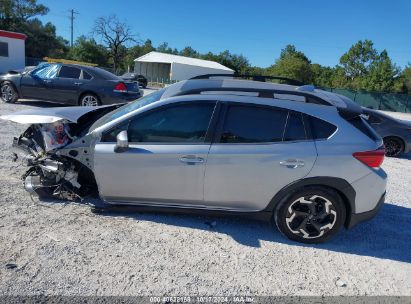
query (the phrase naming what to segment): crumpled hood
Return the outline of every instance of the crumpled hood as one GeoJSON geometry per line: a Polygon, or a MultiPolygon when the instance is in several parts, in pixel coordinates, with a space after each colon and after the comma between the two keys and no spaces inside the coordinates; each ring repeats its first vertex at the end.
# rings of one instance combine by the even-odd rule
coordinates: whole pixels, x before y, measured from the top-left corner
{"type": "Polygon", "coordinates": [[[1,119],[16,122],[22,124],[38,124],[53,123],[61,120],[65,120],[73,123],[77,123],[78,119],[84,115],[90,112],[95,111],[99,109],[108,107],[112,107],[114,105],[108,105],[96,107],[91,106],[83,107],[79,106],[73,107],[59,107],[47,108],[29,109],[20,111],[5,115],[0,116],[1,119]]]}

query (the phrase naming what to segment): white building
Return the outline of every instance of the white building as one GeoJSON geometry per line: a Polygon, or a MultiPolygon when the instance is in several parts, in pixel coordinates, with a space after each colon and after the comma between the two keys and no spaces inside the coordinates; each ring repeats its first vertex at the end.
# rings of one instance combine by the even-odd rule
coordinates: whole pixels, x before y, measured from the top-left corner
{"type": "Polygon", "coordinates": [[[0,30],[0,74],[14,69],[23,69],[25,66],[25,39],[28,37],[24,34],[18,33],[8,31],[0,30]]]}
{"type": "Polygon", "coordinates": [[[145,76],[150,81],[158,82],[177,81],[188,79],[197,76],[205,74],[234,74],[233,70],[218,63],[217,62],[169,54],[153,51],[134,60],[135,64],[134,73],[145,76]]]}

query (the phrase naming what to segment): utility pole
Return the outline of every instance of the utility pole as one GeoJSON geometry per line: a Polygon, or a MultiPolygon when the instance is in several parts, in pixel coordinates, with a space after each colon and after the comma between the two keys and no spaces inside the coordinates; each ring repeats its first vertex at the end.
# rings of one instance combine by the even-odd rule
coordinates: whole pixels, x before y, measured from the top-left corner
{"type": "Polygon", "coordinates": [[[73,33],[74,29],[73,28],[75,16],[74,15],[79,13],[77,12],[73,9],[71,9],[70,12],[71,14],[69,18],[70,18],[71,24],[71,47],[73,47],[73,33]]]}

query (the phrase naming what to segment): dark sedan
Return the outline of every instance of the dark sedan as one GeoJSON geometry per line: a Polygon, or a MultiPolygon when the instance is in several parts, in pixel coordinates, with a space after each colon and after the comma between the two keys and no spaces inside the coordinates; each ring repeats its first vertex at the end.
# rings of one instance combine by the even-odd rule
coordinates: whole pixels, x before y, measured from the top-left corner
{"type": "Polygon", "coordinates": [[[142,75],[140,75],[133,73],[126,73],[121,76],[122,79],[130,81],[134,81],[138,82],[141,87],[146,88],[148,83],[147,78],[142,75]]]}
{"type": "Polygon", "coordinates": [[[142,96],[137,84],[130,81],[126,81],[115,75],[107,71],[96,67],[68,64],[54,63],[50,64],[46,63],[39,66],[31,70],[26,70],[22,72],[10,72],[0,76],[0,85],[1,99],[3,102],[14,103],[20,98],[37,99],[73,105],[92,106],[121,103],[137,99],[142,96]]]}
{"type": "Polygon", "coordinates": [[[379,111],[368,109],[363,109],[364,116],[375,130],[383,139],[387,156],[398,156],[403,153],[407,153],[411,151],[411,121],[406,121],[397,119],[390,116],[379,111]]]}

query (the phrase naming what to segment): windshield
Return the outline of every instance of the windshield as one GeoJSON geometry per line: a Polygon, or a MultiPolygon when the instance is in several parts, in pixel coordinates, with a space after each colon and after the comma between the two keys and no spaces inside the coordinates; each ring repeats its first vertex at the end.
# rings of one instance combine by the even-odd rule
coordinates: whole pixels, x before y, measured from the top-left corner
{"type": "Polygon", "coordinates": [[[120,117],[135,110],[160,100],[165,90],[165,88],[154,92],[138,99],[119,108],[113,111],[108,113],[99,119],[91,126],[90,131],[91,131],[99,127],[120,117]]]}

